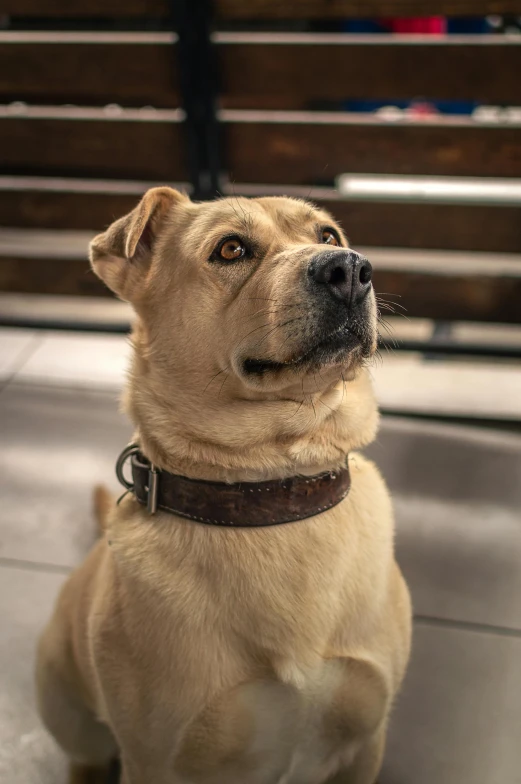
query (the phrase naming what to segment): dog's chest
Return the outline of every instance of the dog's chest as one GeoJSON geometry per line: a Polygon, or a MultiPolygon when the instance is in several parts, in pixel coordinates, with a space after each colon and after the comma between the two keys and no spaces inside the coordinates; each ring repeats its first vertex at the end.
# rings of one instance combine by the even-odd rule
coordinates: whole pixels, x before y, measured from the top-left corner
{"type": "Polygon", "coordinates": [[[387,709],[386,689],[381,675],[371,663],[353,659],[331,659],[310,670],[304,670],[289,662],[278,668],[280,680],[259,680],[241,685],[223,695],[199,715],[184,738],[177,761],[178,771],[190,782],[250,784],[322,784],[339,770],[349,767],[364,738],[376,730],[387,709]]]}

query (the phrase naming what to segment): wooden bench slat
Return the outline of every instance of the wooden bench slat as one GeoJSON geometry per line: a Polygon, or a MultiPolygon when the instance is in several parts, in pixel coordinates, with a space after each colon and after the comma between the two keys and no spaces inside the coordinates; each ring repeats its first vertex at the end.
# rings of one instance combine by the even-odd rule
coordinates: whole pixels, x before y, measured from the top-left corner
{"type": "MultiPolygon", "coordinates": [[[[313,190],[309,194],[311,199],[331,212],[342,224],[354,244],[387,247],[405,247],[514,253],[521,249],[521,208],[512,206],[466,205],[354,201],[326,198],[313,190]]],[[[103,190],[101,185],[99,191],[79,191],[9,188],[0,184],[0,223],[4,226],[40,229],[84,229],[101,230],[117,218],[133,209],[147,184],[131,193],[103,190]]],[[[234,184],[235,193],[241,193],[241,185],[234,184]]],[[[303,197],[309,193],[309,189],[298,192],[303,197]]]]}
{"type": "Polygon", "coordinates": [[[320,203],[341,222],[353,244],[386,247],[403,247],[453,250],[516,253],[521,249],[521,209],[517,207],[495,207],[479,205],[418,204],[408,204],[377,202],[324,201],[320,203]]]}
{"type": "Polygon", "coordinates": [[[178,72],[172,36],[168,35],[151,36],[143,35],[143,43],[137,42],[139,37],[112,35],[72,36],[68,34],[41,34],[37,36],[0,33],[0,102],[19,101],[56,104],[67,103],[92,105],[114,103],[131,106],[177,107],[180,101],[178,72]]]}
{"type": "Polygon", "coordinates": [[[247,0],[216,0],[217,12],[221,18],[236,19],[325,19],[397,17],[451,16],[485,16],[491,14],[519,14],[519,6],[516,0],[326,0],[283,0],[247,0]]]}
{"type": "MultiPolygon", "coordinates": [[[[457,16],[484,16],[490,14],[519,14],[518,0],[327,0],[284,0],[215,0],[215,7],[218,18],[225,19],[323,19],[364,18],[398,16],[430,16],[434,15],[457,16]]],[[[2,6],[2,12],[8,15],[46,18],[59,17],[69,18],[86,17],[114,18],[129,17],[168,17],[170,9],[168,0],[48,0],[44,3],[39,0],[5,0],[2,6]]]]}
{"type": "Polygon", "coordinates": [[[39,0],[5,0],[2,4],[2,13],[16,17],[63,18],[87,18],[91,17],[106,18],[143,17],[162,18],[169,15],[169,0],[46,0],[44,4],[39,0]]]}
{"type": "Polygon", "coordinates": [[[394,295],[398,295],[408,317],[431,318],[436,320],[449,321],[456,320],[511,323],[520,323],[519,300],[521,293],[521,279],[505,277],[494,278],[478,276],[471,279],[456,276],[448,278],[429,274],[387,270],[375,272],[375,291],[387,291],[387,299],[392,299],[394,295]]]}
{"type": "Polygon", "coordinates": [[[128,178],[162,181],[184,181],[188,179],[182,138],[183,128],[179,122],[143,122],[136,120],[94,119],[69,119],[65,117],[0,117],[0,169],[4,174],[128,178]]]}
{"type": "Polygon", "coordinates": [[[55,259],[21,258],[9,256],[3,257],[0,249],[0,291],[10,293],[32,293],[58,295],[91,296],[113,296],[109,290],[92,271],[87,260],[83,261],[63,259],[55,259]]]}
{"type": "MultiPolygon", "coordinates": [[[[494,104],[520,102],[517,74],[521,72],[521,45],[502,36],[458,36],[447,40],[424,36],[371,36],[296,34],[220,34],[215,35],[221,69],[222,103],[225,107],[301,109],[326,101],[340,102],[350,99],[402,100],[421,96],[433,99],[477,101],[494,104]]],[[[160,108],[178,106],[180,99],[179,77],[173,35],[166,33],[36,33],[0,32],[0,101],[20,100],[34,103],[121,104],[128,106],[152,105],[160,108]]]]}
{"type": "Polygon", "coordinates": [[[219,36],[218,54],[220,58],[223,106],[234,108],[264,108],[305,109],[329,102],[342,102],[348,100],[382,100],[388,103],[418,97],[436,100],[459,100],[492,104],[520,104],[521,46],[500,36],[487,37],[483,36],[457,37],[458,43],[426,36],[411,37],[399,36],[397,41],[393,36],[295,35],[278,35],[270,43],[266,34],[224,34],[219,36]]]}
{"type": "Polygon", "coordinates": [[[0,219],[3,226],[9,227],[43,229],[83,229],[102,230],[114,220],[133,210],[140,197],[122,193],[93,193],[4,190],[0,188],[0,219]]]}
{"type": "Polygon", "coordinates": [[[318,113],[224,112],[226,123],[227,158],[231,179],[240,182],[282,183],[299,185],[332,183],[340,173],[418,174],[433,175],[521,177],[521,132],[518,126],[474,123],[470,120],[415,123],[379,123],[372,115],[367,122],[355,115],[335,116],[317,122],[318,113]],[[278,113],[281,121],[272,121],[278,113]]]}

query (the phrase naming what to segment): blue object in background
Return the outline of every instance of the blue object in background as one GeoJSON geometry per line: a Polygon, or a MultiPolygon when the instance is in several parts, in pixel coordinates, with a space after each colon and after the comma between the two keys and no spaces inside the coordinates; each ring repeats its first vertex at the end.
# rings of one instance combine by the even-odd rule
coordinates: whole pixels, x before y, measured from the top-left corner
{"type": "MultiPolygon", "coordinates": [[[[494,31],[486,18],[452,18],[447,20],[447,34],[487,34],[494,31]]],[[[344,111],[355,112],[373,112],[384,106],[389,105],[395,106],[400,109],[405,109],[410,105],[411,101],[394,100],[392,96],[387,97],[383,96],[381,101],[371,100],[349,100],[343,103],[341,107],[344,111]]],[[[345,32],[351,33],[368,34],[389,33],[388,29],[382,21],[366,19],[358,19],[356,20],[348,20],[341,23],[341,29],[345,32]]],[[[429,101],[441,114],[456,115],[469,115],[479,106],[479,102],[465,101],[429,101]]],[[[418,100],[424,96],[416,96],[418,100]]]]}

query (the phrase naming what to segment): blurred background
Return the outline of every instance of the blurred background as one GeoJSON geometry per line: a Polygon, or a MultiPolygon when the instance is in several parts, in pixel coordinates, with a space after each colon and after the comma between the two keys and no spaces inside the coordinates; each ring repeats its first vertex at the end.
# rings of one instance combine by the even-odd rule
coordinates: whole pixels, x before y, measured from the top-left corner
{"type": "Polygon", "coordinates": [[[90,238],[135,205],[148,186],[171,183],[201,200],[227,195],[285,194],[309,198],[334,213],[355,246],[373,262],[375,291],[386,301],[379,359],[371,370],[383,416],[380,436],[370,450],[392,488],[397,506],[397,556],[411,586],[416,614],[414,655],[406,686],[396,709],[381,784],[520,784],[521,672],[521,0],[0,0],[0,589],[0,783],[57,784],[65,781],[64,759],[38,724],[31,693],[34,643],[65,574],[83,558],[94,537],[89,498],[93,483],[113,476],[113,463],[132,431],[117,407],[128,355],[129,307],[115,299],[90,270],[85,254],[90,238]]]}

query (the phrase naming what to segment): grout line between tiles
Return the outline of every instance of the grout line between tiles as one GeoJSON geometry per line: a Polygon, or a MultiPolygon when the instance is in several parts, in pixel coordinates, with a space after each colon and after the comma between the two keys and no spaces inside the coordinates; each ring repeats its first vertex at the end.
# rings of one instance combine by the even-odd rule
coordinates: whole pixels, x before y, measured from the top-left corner
{"type": "Polygon", "coordinates": [[[447,619],[431,616],[414,615],[414,620],[415,624],[440,628],[451,629],[480,634],[486,634],[521,639],[521,629],[517,629],[509,627],[498,626],[482,623],[468,621],[447,619]]]}
{"type": "Polygon", "coordinates": [[[66,575],[70,573],[74,567],[70,566],[48,563],[36,562],[29,560],[5,557],[0,557],[0,568],[4,567],[13,569],[31,571],[62,574],[66,575]]]}
{"type": "Polygon", "coordinates": [[[43,331],[42,332],[34,334],[29,342],[19,353],[14,363],[10,373],[0,384],[0,393],[10,385],[16,377],[19,372],[36,351],[43,343],[46,337],[47,332],[43,331]]]}

